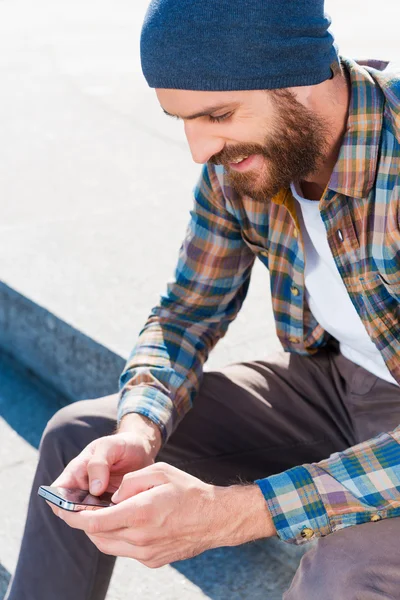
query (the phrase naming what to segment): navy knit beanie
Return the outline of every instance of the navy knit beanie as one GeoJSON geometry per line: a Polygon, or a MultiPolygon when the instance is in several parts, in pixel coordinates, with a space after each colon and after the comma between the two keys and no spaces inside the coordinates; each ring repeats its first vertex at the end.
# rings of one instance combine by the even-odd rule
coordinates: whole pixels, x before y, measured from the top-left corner
{"type": "Polygon", "coordinates": [[[141,56],[143,73],[150,87],[161,88],[214,91],[268,89],[317,84],[331,77],[330,65],[339,59],[332,35],[327,31],[331,21],[324,13],[324,0],[151,0],[143,26],[141,40],[141,56]]]}

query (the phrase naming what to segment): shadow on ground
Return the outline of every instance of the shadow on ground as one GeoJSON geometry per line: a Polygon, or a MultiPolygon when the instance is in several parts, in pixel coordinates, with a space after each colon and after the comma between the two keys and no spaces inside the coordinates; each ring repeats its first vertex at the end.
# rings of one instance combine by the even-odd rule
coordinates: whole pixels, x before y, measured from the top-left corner
{"type": "Polygon", "coordinates": [[[206,552],[195,558],[177,563],[172,565],[175,569],[200,588],[212,600],[226,600],[228,590],[230,600],[242,600],[247,597],[256,600],[281,600],[283,591],[289,587],[304,550],[298,547],[289,547],[276,539],[271,539],[251,543],[239,547],[221,548],[206,552]],[[263,572],[266,576],[260,576],[263,572]]]}
{"type": "Polygon", "coordinates": [[[0,600],[3,600],[4,597],[11,577],[10,573],[6,570],[4,566],[0,563],[0,600]]]}
{"type": "Polygon", "coordinates": [[[68,402],[65,398],[53,391],[29,371],[16,362],[8,355],[0,352],[0,416],[23,438],[34,447],[38,448],[42,433],[48,421],[54,413],[68,402]]]}

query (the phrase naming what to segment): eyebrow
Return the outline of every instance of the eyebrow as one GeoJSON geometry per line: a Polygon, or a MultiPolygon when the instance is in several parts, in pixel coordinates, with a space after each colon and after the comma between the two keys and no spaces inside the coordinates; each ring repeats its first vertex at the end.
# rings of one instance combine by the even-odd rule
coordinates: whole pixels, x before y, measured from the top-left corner
{"type": "Polygon", "coordinates": [[[225,104],[220,104],[208,108],[201,111],[200,112],[185,116],[181,116],[175,115],[169,113],[163,108],[163,112],[168,116],[173,118],[185,120],[193,120],[201,117],[208,116],[215,112],[220,110],[225,109],[229,110],[229,106],[233,106],[225,104]]]}

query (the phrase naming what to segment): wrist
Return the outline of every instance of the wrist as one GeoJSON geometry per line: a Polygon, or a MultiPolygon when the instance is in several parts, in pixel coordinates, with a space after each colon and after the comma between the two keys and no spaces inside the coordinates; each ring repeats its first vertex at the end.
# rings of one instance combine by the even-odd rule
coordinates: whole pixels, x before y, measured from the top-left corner
{"type": "Polygon", "coordinates": [[[265,500],[257,484],[251,485],[238,485],[216,488],[215,501],[220,504],[218,512],[225,513],[226,517],[222,521],[224,530],[223,535],[225,545],[233,546],[263,538],[271,537],[276,535],[276,530],[265,500]]]}
{"type": "Polygon", "coordinates": [[[118,429],[118,433],[133,432],[145,438],[148,443],[151,456],[155,458],[160,450],[162,445],[162,437],[160,429],[152,420],[139,413],[128,413],[121,418],[118,429]]]}

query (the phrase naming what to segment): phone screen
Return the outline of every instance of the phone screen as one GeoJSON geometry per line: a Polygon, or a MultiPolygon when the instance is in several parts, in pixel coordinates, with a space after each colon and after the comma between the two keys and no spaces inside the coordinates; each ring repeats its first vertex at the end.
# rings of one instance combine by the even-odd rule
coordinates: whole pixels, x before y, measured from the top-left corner
{"type": "Polygon", "coordinates": [[[41,486],[40,489],[44,492],[43,496],[54,503],[54,500],[48,494],[55,496],[66,502],[78,505],[88,506],[107,507],[114,505],[111,500],[113,494],[107,492],[99,496],[91,495],[88,491],[75,488],[68,488],[45,486],[41,486]]]}
{"type": "Polygon", "coordinates": [[[82,490],[73,488],[51,488],[57,490],[58,494],[65,500],[72,503],[79,504],[99,506],[108,506],[112,505],[111,499],[113,494],[109,493],[105,493],[100,496],[96,496],[92,495],[87,491],[82,490]]]}

